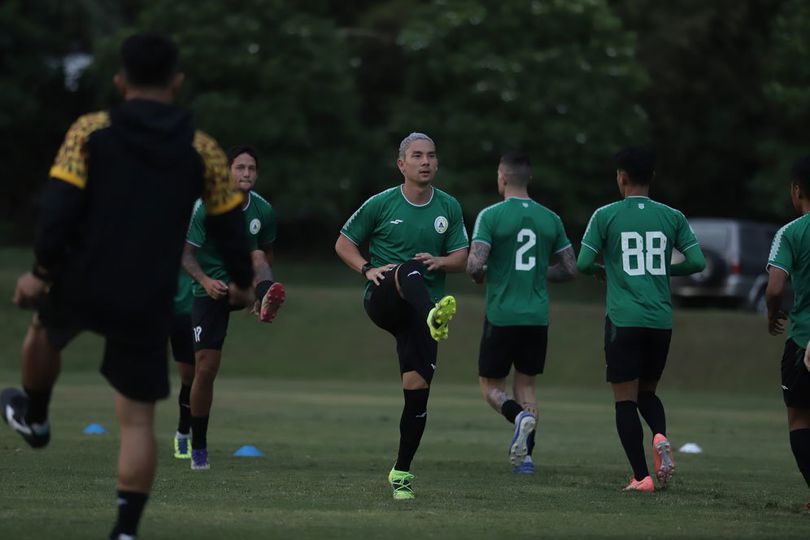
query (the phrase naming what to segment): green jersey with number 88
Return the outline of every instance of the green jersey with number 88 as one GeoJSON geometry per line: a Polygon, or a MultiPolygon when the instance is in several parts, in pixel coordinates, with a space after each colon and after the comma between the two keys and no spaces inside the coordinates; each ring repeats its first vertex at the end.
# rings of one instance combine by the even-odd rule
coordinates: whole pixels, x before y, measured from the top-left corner
{"type": "Polygon", "coordinates": [[[685,217],[680,211],[642,196],[631,196],[596,210],[588,223],[582,242],[583,249],[590,249],[603,255],[607,280],[607,315],[615,326],[672,329],[672,311],[670,281],[671,254],[673,247],[682,253],[698,245],[696,238],[685,217]]]}
{"type": "Polygon", "coordinates": [[[571,245],[565,233],[561,219],[552,211],[530,199],[512,197],[481,211],[476,221],[473,234],[473,242],[484,242],[492,247],[487,261],[486,294],[487,298],[486,315],[490,324],[498,326],[548,325],[548,295],[546,285],[546,277],[550,256],[565,249],[571,245]]]}

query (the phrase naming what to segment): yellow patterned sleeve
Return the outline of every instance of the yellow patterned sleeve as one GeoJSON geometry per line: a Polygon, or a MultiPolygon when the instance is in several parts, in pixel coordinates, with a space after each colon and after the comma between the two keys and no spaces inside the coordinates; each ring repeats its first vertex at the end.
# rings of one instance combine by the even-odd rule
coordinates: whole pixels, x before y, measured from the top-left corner
{"type": "Polygon", "coordinates": [[[64,181],[81,189],[85,188],[87,181],[87,157],[86,144],[91,134],[110,125],[110,120],[107,111],[87,114],[77,119],[67,132],[63,143],[59,150],[54,163],[50,170],[50,177],[64,181]]]}
{"type": "Polygon", "coordinates": [[[241,204],[243,200],[243,194],[235,189],[232,184],[225,154],[214,139],[201,131],[196,131],[193,144],[203,161],[204,165],[204,176],[203,199],[208,215],[218,215],[227,212],[241,204]]]}

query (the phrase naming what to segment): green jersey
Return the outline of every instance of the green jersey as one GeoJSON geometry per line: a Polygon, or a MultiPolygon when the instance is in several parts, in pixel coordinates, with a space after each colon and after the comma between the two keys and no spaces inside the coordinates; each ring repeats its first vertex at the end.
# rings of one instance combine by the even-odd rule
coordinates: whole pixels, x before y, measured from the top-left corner
{"type": "Polygon", "coordinates": [[[179,315],[190,314],[192,306],[192,284],[193,280],[191,277],[185,270],[181,269],[179,273],[177,292],[174,299],[174,314],[179,315]]]}
{"type": "MultiPolygon", "coordinates": [[[[370,263],[377,268],[387,264],[399,264],[409,261],[418,253],[425,252],[438,257],[468,247],[468,240],[460,205],[455,198],[434,187],[431,198],[426,204],[416,205],[407,200],[402,191],[402,186],[396,186],[371,197],[347,220],[340,233],[357,246],[369,240],[370,263]]],[[[428,271],[425,276],[425,281],[432,299],[435,303],[444,295],[445,281],[445,271],[428,271]]]]}
{"type": "Polygon", "coordinates": [[[672,312],[670,282],[671,253],[673,248],[683,252],[698,245],[695,236],[683,214],[679,211],[645,197],[632,196],[598,209],[590,219],[582,241],[583,248],[592,250],[603,255],[607,280],[607,315],[616,327],[639,327],[669,330],[672,326],[672,312]]]}
{"type": "Polygon", "coordinates": [[[790,327],[787,339],[792,339],[801,349],[805,349],[810,339],[810,214],[806,214],[781,228],[774,237],[767,266],[772,266],[782,269],[790,276],[794,292],[794,301],[790,316],[790,327]]]}
{"type": "MultiPolygon", "coordinates": [[[[194,207],[186,241],[190,244],[199,248],[196,254],[197,261],[204,273],[213,279],[227,283],[231,280],[224,266],[223,260],[212,242],[207,238],[205,226],[206,208],[199,199],[194,207]]],[[[250,251],[262,250],[269,247],[276,240],[276,223],[274,211],[270,203],[252,190],[247,196],[247,205],[243,209],[250,251]]],[[[205,290],[199,283],[193,282],[193,296],[201,297],[208,296],[205,290]]]]}
{"type": "Polygon", "coordinates": [[[546,277],[550,256],[571,246],[560,218],[553,212],[533,200],[513,197],[484,209],[479,214],[475,224],[472,240],[491,245],[491,250],[487,261],[486,284],[486,317],[491,324],[497,326],[548,325],[548,294],[546,286],[546,277]]]}

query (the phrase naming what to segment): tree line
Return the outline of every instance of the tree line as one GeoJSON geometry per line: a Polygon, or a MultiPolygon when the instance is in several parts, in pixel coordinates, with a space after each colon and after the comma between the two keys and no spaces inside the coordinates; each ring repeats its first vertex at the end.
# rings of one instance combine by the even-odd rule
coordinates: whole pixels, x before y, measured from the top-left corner
{"type": "Polygon", "coordinates": [[[792,160],[807,151],[805,124],[810,112],[810,6],[800,0],[688,0],[666,3],[649,0],[355,0],[350,2],[247,0],[238,3],[184,0],[119,0],[107,2],[66,2],[59,0],[8,0],[0,5],[0,155],[5,173],[0,204],[0,242],[28,240],[35,199],[66,128],[78,114],[117,103],[110,80],[116,68],[118,43],[131,31],[146,29],[168,32],[179,42],[187,82],[179,102],[193,110],[197,125],[226,145],[248,142],[260,152],[259,190],[272,201],[280,216],[280,246],[326,253],[340,224],[368,196],[400,181],[395,165],[397,143],[410,131],[426,131],[436,140],[440,159],[438,185],[461,200],[469,227],[479,209],[495,200],[495,171],[501,151],[520,149],[532,156],[535,172],[532,194],[563,217],[573,238],[579,234],[593,209],[616,198],[612,153],[627,143],[653,143],[659,156],[654,196],[693,215],[729,216],[779,222],[790,216],[786,172],[792,160]]]}

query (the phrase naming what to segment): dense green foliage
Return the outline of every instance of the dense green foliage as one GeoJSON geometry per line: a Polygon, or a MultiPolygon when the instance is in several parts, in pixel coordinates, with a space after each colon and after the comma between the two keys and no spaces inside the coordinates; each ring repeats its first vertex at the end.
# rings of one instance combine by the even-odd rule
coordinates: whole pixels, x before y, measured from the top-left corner
{"type": "Polygon", "coordinates": [[[652,0],[551,0],[487,2],[479,0],[364,0],[353,2],[254,0],[237,3],[182,0],[76,2],[11,0],[0,5],[0,154],[6,178],[0,200],[0,239],[28,237],[34,197],[66,127],[76,115],[117,101],[110,83],[121,38],[135,29],[156,29],[172,33],[181,45],[187,84],[181,102],[194,110],[199,124],[226,145],[247,141],[259,146],[263,165],[259,188],[279,207],[284,247],[306,237],[311,252],[328,253],[335,229],[366,196],[400,180],[394,164],[397,142],[411,130],[427,130],[438,142],[441,164],[438,183],[461,198],[468,221],[494,197],[494,171],[500,151],[522,147],[531,153],[536,165],[535,195],[560,213],[576,236],[593,209],[614,197],[611,155],[620,144],[652,140],[659,152],[657,196],[689,213],[783,220],[791,215],[784,193],[789,162],[805,151],[804,125],[808,110],[808,7],[800,0],[728,0],[663,3],[652,0]],[[78,80],[65,85],[65,56],[77,53],[91,54],[94,61],[78,80]]]}

